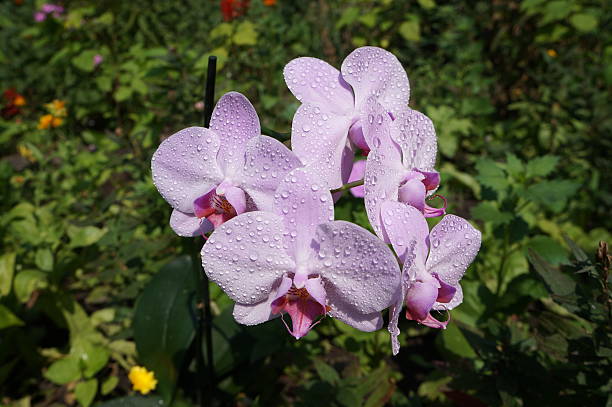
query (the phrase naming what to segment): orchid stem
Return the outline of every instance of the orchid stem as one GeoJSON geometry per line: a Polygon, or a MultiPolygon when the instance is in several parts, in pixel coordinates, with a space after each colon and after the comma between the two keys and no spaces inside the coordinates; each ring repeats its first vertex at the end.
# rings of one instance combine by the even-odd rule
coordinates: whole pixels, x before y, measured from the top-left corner
{"type": "Polygon", "coordinates": [[[266,127],[262,127],[261,129],[262,133],[276,139],[280,141],[284,141],[289,140],[291,139],[290,133],[282,133],[278,132],[266,127]]]}
{"type": "Polygon", "coordinates": [[[364,180],[362,179],[345,184],[340,187],[336,189],[331,190],[331,193],[346,191],[352,188],[363,185],[364,184],[364,180]]]}

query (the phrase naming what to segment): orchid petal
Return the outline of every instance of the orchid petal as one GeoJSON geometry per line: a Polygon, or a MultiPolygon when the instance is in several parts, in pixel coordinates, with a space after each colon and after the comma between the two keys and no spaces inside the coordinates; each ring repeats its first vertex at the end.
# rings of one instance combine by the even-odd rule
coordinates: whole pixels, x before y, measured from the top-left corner
{"type": "Polygon", "coordinates": [[[390,249],[380,240],[363,228],[345,221],[335,221],[319,225],[316,232],[316,241],[319,245],[317,255],[312,257],[310,262],[324,280],[328,298],[328,305],[333,309],[337,309],[341,314],[357,318],[383,310],[390,305],[399,283],[400,274],[396,259],[390,249]],[[327,290],[327,286],[334,286],[334,291],[327,290]]]}
{"type": "Polygon", "coordinates": [[[351,113],[354,107],[353,94],[349,86],[342,78],[340,71],[326,62],[316,58],[306,57],[300,57],[289,62],[285,67],[283,71],[286,84],[295,97],[302,103],[310,103],[316,105],[330,113],[343,115],[347,115],[351,113]]]}
{"type": "Polygon", "coordinates": [[[283,251],[283,218],[271,213],[255,211],[245,213],[229,220],[218,227],[207,240],[202,249],[202,265],[209,278],[220,286],[233,301],[246,305],[256,304],[267,299],[275,283],[284,274],[295,269],[295,262],[283,251]]]}
{"type": "Polygon", "coordinates": [[[321,305],[325,308],[326,306],[326,292],[324,288],[323,283],[320,277],[312,278],[306,280],[305,287],[309,294],[321,305]]]}
{"type": "Polygon", "coordinates": [[[407,311],[407,315],[412,319],[419,321],[425,320],[426,319],[436,300],[438,292],[438,288],[430,282],[415,281],[407,290],[405,299],[407,311]]]}
{"type": "Polygon", "coordinates": [[[162,142],[154,154],[151,163],[154,184],[162,196],[173,208],[185,213],[192,213],[194,200],[209,191],[211,187],[221,181],[221,173],[215,159],[219,148],[219,140],[214,131],[200,127],[190,127],[177,132],[162,142]]]}
{"type": "Polygon", "coordinates": [[[245,154],[245,161],[240,178],[242,181],[240,187],[246,191],[253,200],[257,206],[258,210],[269,211],[273,211],[273,199],[274,193],[279,184],[292,169],[303,166],[295,154],[279,141],[267,136],[259,136],[251,139],[248,143],[245,154]]]}
{"type": "MultiPolygon", "coordinates": [[[[353,166],[350,175],[348,179],[348,183],[358,181],[363,179],[365,175],[366,160],[360,160],[353,163],[353,166]]],[[[363,198],[365,195],[365,190],[363,185],[359,185],[361,186],[354,187],[350,189],[351,194],[355,197],[359,198],[363,198]]]]}
{"type": "Polygon", "coordinates": [[[353,88],[355,95],[355,104],[357,112],[370,96],[374,96],[384,106],[386,110],[394,115],[408,104],[410,93],[409,81],[406,73],[401,64],[395,56],[382,48],[372,47],[360,47],[347,56],[343,62],[341,68],[342,76],[353,88]]]}
{"type": "Polygon", "coordinates": [[[192,214],[184,213],[177,210],[173,210],[170,220],[170,226],[177,235],[184,237],[192,237],[202,235],[212,231],[212,225],[207,220],[199,218],[192,214]]]}
{"type": "Polygon", "coordinates": [[[329,189],[338,188],[343,184],[342,173],[342,159],[347,141],[347,136],[351,121],[349,117],[323,111],[317,106],[307,103],[300,106],[293,117],[291,143],[292,149],[304,165],[309,166],[318,171],[320,179],[329,185],[329,189]]]}
{"type": "Polygon", "coordinates": [[[398,198],[400,202],[407,204],[416,208],[422,213],[425,209],[425,203],[426,191],[425,186],[420,179],[413,178],[407,181],[399,188],[398,193],[398,198]]]}
{"type": "Polygon", "coordinates": [[[246,197],[245,192],[241,189],[233,186],[229,186],[224,193],[225,197],[235,210],[237,215],[244,213],[246,209],[246,197]]]}
{"type": "Polygon", "coordinates": [[[275,195],[275,212],[283,218],[285,233],[284,239],[290,253],[298,263],[308,258],[312,241],[317,225],[333,220],[334,212],[332,197],[329,191],[314,172],[307,168],[298,168],[289,173],[280,184],[275,195]]]}
{"type": "Polygon", "coordinates": [[[464,219],[453,215],[447,215],[432,229],[429,237],[431,246],[429,257],[426,263],[427,270],[438,277],[443,282],[456,288],[457,292],[453,298],[449,303],[444,305],[445,309],[450,309],[459,304],[455,299],[460,293],[459,281],[462,277],[468,267],[474,259],[479,250],[481,242],[481,233],[477,230],[468,222],[464,219]]]}
{"type": "Polygon", "coordinates": [[[405,264],[412,262],[416,262],[419,270],[425,271],[425,262],[427,258],[429,229],[426,221],[422,214],[415,208],[402,203],[389,201],[384,203],[381,208],[381,215],[385,230],[401,263],[405,264]]]}
{"type": "Polygon", "coordinates": [[[440,287],[438,290],[438,294],[435,302],[442,303],[449,303],[454,297],[458,289],[438,279],[440,287]]]}
{"type": "Polygon", "coordinates": [[[330,287],[326,289],[328,303],[330,310],[327,314],[332,317],[360,331],[369,332],[375,331],[381,328],[383,324],[383,320],[381,312],[375,312],[367,314],[362,314],[355,312],[354,307],[350,302],[345,301],[343,296],[336,287],[330,285],[330,287]]]}
{"type": "Polygon", "coordinates": [[[389,311],[389,318],[388,329],[391,338],[392,352],[393,356],[399,354],[400,345],[398,337],[400,333],[398,325],[407,290],[410,285],[410,276],[416,274],[416,263],[413,261],[403,263],[402,273],[400,279],[400,283],[395,294],[394,299],[389,311]]]}
{"type": "Polygon", "coordinates": [[[404,167],[408,169],[418,169],[424,171],[434,171],[437,151],[437,140],[435,130],[432,121],[425,115],[415,110],[409,108],[405,108],[400,111],[391,125],[391,138],[398,144],[402,151],[403,162],[404,167]]]}
{"type": "Polygon", "coordinates": [[[461,304],[463,300],[463,293],[461,285],[458,284],[452,288],[456,289],[455,290],[454,294],[450,300],[451,301],[443,302],[438,299],[434,305],[432,309],[441,311],[444,310],[450,310],[461,304]]]}
{"type": "Polygon", "coordinates": [[[367,158],[364,182],[365,197],[364,201],[369,221],[377,235],[386,242],[390,243],[381,225],[380,208],[383,203],[390,200],[397,201],[398,197],[398,187],[404,175],[405,171],[401,163],[401,155],[396,144],[390,139],[389,128],[390,117],[382,111],[380,105],[371,105],[364,124],[364,133],[372,149],[367,158]]]}
{"type": "Polygon", "coordinates": [[[216,132],[221,140],[221,144],[217,158],[218,164],[226,176],[232,175],[241,169],[244,163],[244,154],[247,143],[251,138],[261,135],[260,123],[256,112],[249,100],[243,95],[237,92],[230,92],[223,95],[216,105],[213,112],[210,124],[210,128],[216,132]]]}

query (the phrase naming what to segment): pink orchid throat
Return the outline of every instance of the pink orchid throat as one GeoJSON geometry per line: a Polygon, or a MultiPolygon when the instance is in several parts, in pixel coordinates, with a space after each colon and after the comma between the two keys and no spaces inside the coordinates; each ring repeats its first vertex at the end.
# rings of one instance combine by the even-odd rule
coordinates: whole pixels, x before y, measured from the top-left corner
{"type": "Polygon", "coordinates": [[[286,293],[282,294],[272,302],[271,306],[273,314],[281,314],[281,319],[285,312],[290,315],[291,321],[291,329],[287,324],[283,318],[283,322],[291,335],[298,339],[305,336],[310,330],[321,321],[321,317],[325,316],[330,308],[318,301],[325,301],[325,298],[319,300],[315,299],[308,290],[307,286],[298,289],[293,283],[286,293]]]}
{"type": "Polygon", "coordinates": [[[236,216],[237,212],[225,196],[216,193],[215,188],[206,194],[198,198],[194,202],[194,214],[201,219],[207,219],[216,228],[223,223],[236,216]]]}
{"type": "Polygon", "coordinates": [[[432,328],[445,329],[450,320],[450,318],[445,321],[440,321],[433,317],[430,313],[435,303],[449,303],[453,298],[457,289],[441,280],[437,275],[433,274],[421,279],[419,279],[411,285],[407,292],[405,301],[406,307],[406,318],[410,320],[415,320],[422,324],[432,328]]]}
{"type": "Polygon", "coordinates": [[[413,169],[405,175],[399,185],[398,198],[399,201],[410,205],[422,212],[425,217],[436,217],[446,214],[446,199],[440,195],[435,195],[427,199],[427,193],[438,188],[440,181],[440,177],[438,172],[429,172],[413,169]],[[443,207],[437,208],[428,205],[425,201],[435,197],[440,197],[443,201],[443,207]]]}

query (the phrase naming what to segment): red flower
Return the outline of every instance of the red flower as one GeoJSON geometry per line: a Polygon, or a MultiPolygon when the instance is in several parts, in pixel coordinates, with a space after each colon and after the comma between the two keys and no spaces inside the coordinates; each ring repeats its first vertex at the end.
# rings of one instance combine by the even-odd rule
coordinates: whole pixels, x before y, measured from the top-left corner
{"type": "Polygon", "coordinates": [[[0,114],[3,118],[8,119],[20,113],[20,107],[26,104],[25,98],[21,94],[17,93],[13,87],[4,91],[2,95],[5,103],[3,107],[0,111],[0,114]]]}
{"type": "Polygon", "coordinates": [[[221,10],[223,17],[225,21],[230,21],[235,18],[245,14],[249,6],[250,0],[221,0],[220,5],[221,10]]]}

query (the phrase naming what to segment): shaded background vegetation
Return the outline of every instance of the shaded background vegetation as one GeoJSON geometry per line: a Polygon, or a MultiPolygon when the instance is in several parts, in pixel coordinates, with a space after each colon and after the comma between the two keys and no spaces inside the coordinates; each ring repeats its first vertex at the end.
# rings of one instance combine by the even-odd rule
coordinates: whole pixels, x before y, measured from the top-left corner
{"type": "MultiPolygon", "coordinates": [[[[176,237],[166,224],[171,210],[155,190],[150,177],[150,157],[161,140],[181,128],[202,123],[203,82],[208,55],[219,56],[217,96],[232,89],[244,93],[256,107],[264,127],[287,133],[298,103],[283,84],[282,67],[296,56],[317,56],[338,67],[346,55],[360,45],[385,47],[400,59],[411,81],[411,107],[430,115],[438,132],[443,195],[449,200],[449,211],[473,220],[483,232],[483,248],[464,279],[465,303],[452,313],[453,322],[442,333],[402,320],[402,352],[392,359],[386,330],[365,335],[328,318],[300,342],[290,338],[278,320],[253,328],[238,327],[231,318],[231,302],[213,285],[215,363],[220,382],[213,396],[222,405],[453,406],[512,405],[611,405],[609,256],[599,240],[610,240],[612,196],[610,188],[611,159],[612,11],[605,1],[535,0],[457,1],[450,5],[429,0],[342,1],[338,0],[221,2],[205,0],[159,1],[63,1],[64,13],[37,23],[33,16],[43,2],[28,0],[0,2],[0,89],[20,93],[26,104],[15,106],[15,95],[5,92],[0,127],[0,239],[0,403],[14,406],[89,405],[128,396],[123,402],[153,406],[160,399],[180,405],[193,405],[205,380],[196,373],[193,318],[198,287],[190,268],[194,242],[176,237]],[[137,363],[154,370],[160,383],[149,398],[134,397],[126,372],[137,363]],[[65,102],[66,113],[57,127],[40,129],[41,116],[58,113],[45,105],[56,99],[65,102]]],[[[361,201],[345,196],[336,207],[336,217],[368,225],[361,201]]]]}

